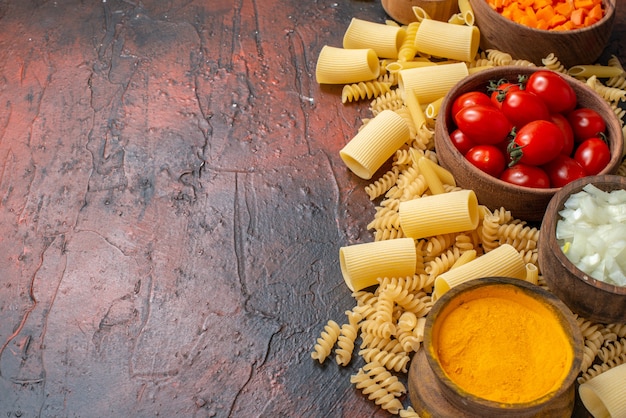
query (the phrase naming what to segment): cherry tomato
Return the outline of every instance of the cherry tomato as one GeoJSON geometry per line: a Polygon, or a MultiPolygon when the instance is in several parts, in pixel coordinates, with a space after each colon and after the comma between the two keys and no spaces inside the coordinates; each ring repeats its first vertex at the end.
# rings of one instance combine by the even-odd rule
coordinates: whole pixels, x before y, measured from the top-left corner
{"type": "Polygon", "coordinates": [[[504,140],[510,132],[512,127],[509,121],[501,111],[492,106],[480,105],[472,105],[461,109],[454,117],[457,127],[462,131],[473,141],[478,144],[495,144],[504,140]]]}
{"type": "Polygon", "coordinates": [[[541,98],[534,94],[521,90],[508,93],[502,103],[502,111],[512,124],[519,128],[532,121],[539,120],[550,120],[550,112],[547,106],[541,98]]]}
{"type": "Polygon", "coordinates": [[[550,188],[550,181],[548,175],[542,168],[525,164],[516,164],[516,165],[506,168],[500,177],[500,179],[509,183],[532,188],[550,188]]]}
{"type": "Polygon", "coordinates": [[[455,129],[449,136],[452,143],[454,144],[461,154],[465,155],[469,150],[476,145],[472,140],[459,129],[455,129]]]}
{"type": "Polygon", "coordinates": [[[560,128],[563,133],[564,137],[564,145],[561,153],[565,155],[571,156],[574,148],[574,138],[573,131],[566,117],[559,113],[553,113],[550,118],[550,121],[556,124],[560,128]]]}
{"type": "Polygon", "coordinates": [[[550,181],[551,187],[559,188],[567,184],[572,181],[586,176],[586,173],[582,166],[575,160],[571,157],[560,154],[556,158],[541,167],[547,172],[550,181]]]}
{"type": "Polygon", "coordinates": [[[518,131],[510,148],[510,154],[513,160],[513,165],[517,162],[532,165],[541,165],[546,163],[556,157],[562,150],[564,143],[563,133],[557,125],[551,122],[543,120],[536,120],[525,125],[518,131]]]}
{"type": "Polygon", "coordinates": [[[481,104],[489,106],[493,106],[489,96],[483,92],[477,91],[472,91],[459,95],[454,101],[451,109],[452,115],[456,115],[458,111],[465,107],[478,104],[481,104]]]}
{"type": "Polygon", "coordinates": [[[602,116],[592,109],[588,108],[578,108],[567,114],[567,118],[573,130],[575,141],[579,143],[589,138],[594,137],[601,133],[604,133],[606,128],[606,124],[602,116]]]}
{"type": "Polygon", "coordinates": [[[561,76],[557,72],[543,70],[539,70],[528,77],[526,84],[526,91],[534,94],[540,97],[546,104],[551,113],[567,113],[571,111],[575,108],[577,101],[576,93],[570,84],[561,76]]]}
{"type": "Polygon", "coordinates": [[[496,146],[490,145],[477,145],[469,150],[465,156],[469,162],[481,170],[495,177],[499,177],[504,170],[506,165],[504,156],[496,146]]]}
{"type": "Polygon", "coordinates": [[[500,108],[502,107],[502,103],[509,92],[519,91],[521,89],[519,84],[507,82],[503,82],[498,84],[494,87],[490,87],[491,95],[490,93],[490,98],[495,107],[500,108]]]}
{"type": "Polygon", "coordinates": [[[607,166],[611,158],[611,153],[609,147],[605,141],[598,137],[594,137],[585,140],[578,146],[573,157],[583,168],[588,175],[596,175],[607,166]]]}

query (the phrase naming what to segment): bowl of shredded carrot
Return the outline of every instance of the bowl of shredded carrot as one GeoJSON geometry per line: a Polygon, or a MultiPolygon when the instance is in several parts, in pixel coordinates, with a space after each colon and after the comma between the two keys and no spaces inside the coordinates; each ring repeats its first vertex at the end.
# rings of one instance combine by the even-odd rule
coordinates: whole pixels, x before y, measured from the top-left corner
{"type": "Polygon", "coordinates": [[[516,59],[527,60],[539,66],[551,54],[566,68],[580,64],[593,64],[600,57],[610,38],[615,18],[616,0],[469,0],[475,15],[475,21],[481,32],[481,49],[494,49],[504,51],[516,59]]]}

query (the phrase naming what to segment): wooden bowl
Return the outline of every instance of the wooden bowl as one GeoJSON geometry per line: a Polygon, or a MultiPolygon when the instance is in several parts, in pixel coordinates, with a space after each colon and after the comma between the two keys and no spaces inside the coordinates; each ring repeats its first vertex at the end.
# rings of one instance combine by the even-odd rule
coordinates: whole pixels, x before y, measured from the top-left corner
{"type": "MultiPolygon", "coordinates": [[[[413,406],[421,416],[490,417],[515,417],[570,416],[574,407],[574,385],[582,364],[583,352],[583,338],[575,317],[565,304],[552,294],[540,287],[518,279],[502,277],[489,277],[467,281],[454,287],[437,300],[426,319],[423,354],[410,369],[408,378],[409,394],[413,406]],[[567,359],[559,376],[554,379],[551,389],[538,391],[535,398],[519,402],[499,402],[481,397],[461,387],[451,378],[442,362],[443,355],[440,350],[441,339],[446,332],[447,320],[455,311],[462,310],[462,316],[469,315],[465,309],[474,300],[486,297],[501,298],[504,305],[519,302],[519,312],[513,313],[517,316],[525,311],[542,317],[541,321],[552,321],[556,329],[562,329],[562,338],[555,338],[562,342],[564,355],[567,359]],[[428,374],[434,377],[435,385],[430,381],[429,393],[424,393],[423,383],[429,386],[428,374]]],[[[484,339],[483,344],[488,344],[491,337],[500,342],[510,336],[498,326],[485,321],[484,328],[470,338],[478,345],[478,339],[484,339]]],[[[514,378],[499,383],[510,386],[513,393],[517,384],[514,378]]],[[[476,365],[472,369],[471,373],[482,374],[485,370],[476,365]]],[[[545,371],[551,365],[532,364],[527,367],[538,367],[545,371]]],[[[527,355],[532,356],[532,347],[528,347],[527,355]]],[[[511,360],[506,355],[503,363],[511,360]]],[[[467,347],[460,339],[458,344],[467,347]]],[[[458,335],[453,329],[450,335],[458,335]]],[[[454,373],[459,365],[455,363],[454,373]]],[[[468,373],[466,369],[459,373],[468,373]]],[[[538,341],[532,344],[542,344],[538,341]]]]}
{"type": "Polygon", "coordinates": [[[574,265],[563,252],[557,242],[556,235],[556,224],[560,217],[559,213],[563,208],[565,202],[572,193],[577,193],[587,184],[593,184],[602,190],[609,191],[620,189],[626,189],[626,177],[614,175],[601,175],[582,178],[562,187],[554,196],[547,207],[545,216],[541,225],[538,247],[539,265],[543,276],[551,291],[565,303],[575,313],[586,319],[602,323],[626,322],[626,287],[612,285],[588,276],[574,265]]]}
{"type": "Polygon", "coordinates": [[[458,4],[458,0],[381,0],[382,6],[385,11],[391,18],[400,23],[406,25],[417,20],[412,8],[415,6],[421,7],[432,19],[443,21],[447,21],[452,15],[459,12],[458,4]]]}
{"type": "MultiPolygon", "coordinates": [[[[468,91],[484,89],[490,80],[498,80],[502,78],[516,80],[518,75],[529,75],[538,70],[537,68],[513,66],[502,66],[481,71],[467,77],[452,88],[445,97],[441,106],[435,129],[435,148],[440,164],[452,173],[460,187],[475,190],[479,203],[495,210],[503,207],[511,212],[517,218],[532,222],[540,222],[550,200],[558,188],[537,189],[514,185],[500,180],[485,173],[468,162],[450,140],[449,134],[454,128],[450,110],[455,99],[460,95],[468,91]]],[[[566,75],[562,75],[576,91],[579,106],[592,108],[602,114],[607,126],[607,137],[612,155],[610,162],[599,174],[614,174],[620,164],[624,147],[620,121],[605,100],[583,83],[566,75]]]]}
{"type": "Polygon", "coordinates": [[[515,59],[525,59],[542,66],[542,59],[553,53],[560,62],[567,68],[579,64],[593,64],[598,59],[608,43],[612,31],[615,18],[615,9],[617,0],[604,0],[605,15],[599,22],[586,28],[567,31],[552,31],[535,29],[509,20],[490,7],[485,0],[469,0],[475,14],[475,21],[481,32],[481,49],[497,49],[510,54],[515,59]]]}

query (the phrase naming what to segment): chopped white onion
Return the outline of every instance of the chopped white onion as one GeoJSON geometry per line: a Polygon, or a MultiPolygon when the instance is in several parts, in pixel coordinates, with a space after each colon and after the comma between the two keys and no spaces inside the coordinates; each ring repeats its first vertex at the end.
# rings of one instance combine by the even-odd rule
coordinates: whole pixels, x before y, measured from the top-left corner
{"type": "Polygon", "coordinates": [[[615,285],[626,286],[626,190],[604,191],[589,183],[579,192],[571,195],[564,204],[564,209],[559,212],[561,219],[557,220],[556,231],[556,237],[567,258],[581,270],[593,278],[615,285]]]}

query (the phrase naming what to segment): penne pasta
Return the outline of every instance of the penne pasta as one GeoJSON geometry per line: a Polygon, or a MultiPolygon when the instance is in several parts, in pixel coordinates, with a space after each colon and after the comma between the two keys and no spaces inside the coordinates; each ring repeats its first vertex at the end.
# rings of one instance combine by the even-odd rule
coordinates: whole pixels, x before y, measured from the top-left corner
{"type": "Polygon", "coordinates": [[[319,84],[349,84],[376,79],[380,73],[380,66],[378,57],[373,49],[344,49],[325,45],[320,52],[316,66],[316,79],[319,84]]]}
{"type": "Polygon", "coordinates": [[[431,17],[422,7],[418,6],[414,6],[413,5],[412,10],[417,20],[417,22],[421,22],[428,19],[431,19],[431,17]]]}
{"type": "Polygon", "coordinates": [[[427,184],[432,196],[433,195],[437,195],[445,193],[445,190],[442,182],[437,175],[433,166],[435,163],[430,160],[423,157],[418,160],[418,167],[427,184]]]}
{"type": "Polygon", "coordinates": [[[453,269],[461,266],[468,263],[468,262],[472,261],[476,258],[477,254],[476,249],[475,251],[474,249],[463,252],[460,256],[453,264],[449,269],[453,269]]]}
{"type": "Polygon", "coordinates": [[[407,93],[404,101],[405,105],[408,110],[416,130],[418,130],[426,124],[426,119],[424,113],[418,100],[416,96],[413,92],[407,93]]]}
{"type": "Polygon", "coordinates": [[[475,22],[475,18],[473,8],[472,8],[469,0],[458,0],[458,4],[460,13],[459,13],[462,17],[463,20],[466,25],[473,26],[475,22]]]}
{"type": "Polygon", "coordinates": [[[386,66],[386,70],[390,72],[397,72],[406,69],[417,68],[422,67],[435,66],[439,64],[428,60],[414,60],[412,61],[401,61],[403,62],[398,61],[390,63],[386,66]]]}
{"type": "Polygon", "coordinates": [[[536,285],[538,284],[539,276],[539,270],[537,266],[531,263],[527,263],[526,266],[526,277],[525,279],[526,281],[536,285]]]}
{"type": "Polygon", "coordinates": [[[426,106],[425,114],[426,118],[430,119],[434,119],[438,116],[440,108],[444,98],[442,97],[430,103],[426,106]]]}
{"type": "Polygon", "coordinates": [[[609,78],[624,75],[624,70],[618,67],[613,66],[597,65],[576,65],[568,69],[567,73],[571,76],[577,78],[588,78],[592,76],[596,76],[598,78],[609,78]]]}
{"type": "Polygon", "coordinates": [[[450,16],[450,17],[447,21],[447,23],[459,25],[465,25],[465,21],[462,14],[461,13],[457,13],[450,16]]]}

